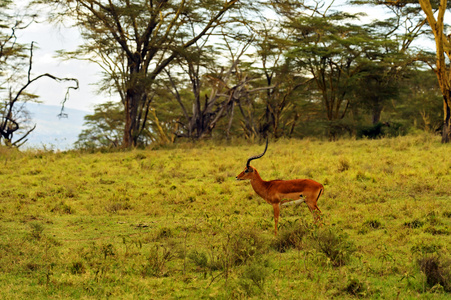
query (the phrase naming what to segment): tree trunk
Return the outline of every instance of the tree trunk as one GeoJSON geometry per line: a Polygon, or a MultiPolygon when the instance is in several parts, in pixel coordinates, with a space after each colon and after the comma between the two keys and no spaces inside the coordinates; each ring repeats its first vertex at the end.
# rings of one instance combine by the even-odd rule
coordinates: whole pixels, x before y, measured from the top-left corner
{"type": "Polygon", "coordinates": [[[442,132],[442,143],[449,143],[451,140],[451,110],[450,105],[451,95],[451,91],[448,92],[448,97],[444,97],[444,122],[442,132]]]}
{"type": "Polygon", "coordinates": [[[138,53],[135,53],[132,58],[128,58],[128,73],[129,73],[124,107],[125,105],[125,123],[123,141],[123,147],[126,148],[137,147],[137,139],[139,135],[139,126],[138,111],[141,99],[143,99],[144,90],[140,78],[144,74],[141,74],[141,63],[142,61],[138,53]]]}
{"type": "Polygon", "coordinates": [[[124,131],[123,142],[123,147],[128,148],[136,146],[136,137],[135,139],[136,133],[137,125],[136,127],[137,114],[139,102],[139,97],[133,89],[127,90],[125,109],[125,113],[126,119],[124,131]]]}
{"type": "Polygon", "coordinates": [[[373,100],[372,117],[372,124],[375,125],[380,122],[380,120],[382,109],[381,101],[378,100],[380,99],[375,99],[373,100]]]}
{"type": "Polygon", "coordinates": [[[444,16],[447,6],[447,0],[440,0],[439,10],[436,18],[432,9],[431,2],[430,0],[418,0],[421,6],[423,11],[426,15],[429,24],[433,32],[436,44],[436,51],[437,65],[435,70],[443,96],[444,106],[444,122],[442,132],[442,143],[449,143],[451,140],[451,122],[450,117],[451,87],[450,69],[446,63],[445,54],[450,59],[451,44],[444,32],[444,16]]]}

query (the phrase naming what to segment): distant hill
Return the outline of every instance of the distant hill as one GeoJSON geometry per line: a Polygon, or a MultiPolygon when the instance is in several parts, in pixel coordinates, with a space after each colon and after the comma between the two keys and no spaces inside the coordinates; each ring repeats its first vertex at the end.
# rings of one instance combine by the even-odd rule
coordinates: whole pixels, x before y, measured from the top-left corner
{"type": "Polygon", "coordinates": [[[84,116],[91,113],[91,112],[68,108],[63,111],[67,114],[67,118],[59,118],[58,115],[61,110],[60,106],[38,104],[34,103],[26,103],[27,110],[31,113],[32,123],[36,124],[36,128],[28,137],[28,141],[21,147],[25,148],[52,149],[67,150],[73,148],[73,144],[77,139],[83,128],[84,116]]]}

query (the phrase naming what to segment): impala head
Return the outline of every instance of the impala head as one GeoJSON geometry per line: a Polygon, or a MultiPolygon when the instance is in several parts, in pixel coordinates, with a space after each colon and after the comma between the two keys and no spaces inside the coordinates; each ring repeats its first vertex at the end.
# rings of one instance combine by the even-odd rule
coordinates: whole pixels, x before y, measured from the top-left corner
{"type": "Polygon", "coordinates": [[[266,141],[266,145],[263,153],[250,157],[247,161],[245,169],[239,174],[236,177],[237,180],[243,180],[252,179],[255,173],[256,169],[251,166],[250,167],[250,162],[255,159],[261,158],[266,152],[268,145],[268,138],[266,141]]]}

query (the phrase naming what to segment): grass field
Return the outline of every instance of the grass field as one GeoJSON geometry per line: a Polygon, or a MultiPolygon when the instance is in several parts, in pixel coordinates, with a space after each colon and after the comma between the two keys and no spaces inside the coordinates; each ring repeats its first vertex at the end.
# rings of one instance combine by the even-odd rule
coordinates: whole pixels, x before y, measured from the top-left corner
{"type": "Polygon", "coordinates": [[[104,153],[16,151],[0,147],[0,293],[2,299],[42,299],[46,298],[119,299],[332,299],[360,298],[383,299],[451,299],[451,145],[440,144],[440,137],[421,134],[390,139],[327,142],[312,140],[282,140],[271,142],[265,156],[253,162],[263,179],[311,178],[324,184],[325,192],[318,203],[323,213],[323,226],[316,226],[306,205],[282,207],[278,238],[274,238],[272,208],[256,195],[247,181],[237,182],[234,177],[242,171],[249,156],[260,153],[264,146],[238,142],[232,145],[207,143],[178,145],[170,149],[104,153]]]}

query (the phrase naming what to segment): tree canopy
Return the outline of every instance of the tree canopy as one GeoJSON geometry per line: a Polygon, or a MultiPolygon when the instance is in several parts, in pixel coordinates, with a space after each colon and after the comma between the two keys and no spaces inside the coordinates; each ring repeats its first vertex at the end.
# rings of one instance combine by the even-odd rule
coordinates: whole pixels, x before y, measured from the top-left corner
{"type": "MultiPolygon", "coordinates": [[[[365,11],[368,5],[384,7],[386,19],[373,19],[363,13],[352,13],[331,1],[265,0],[252,2],[237,0],[149,0],[40,0],[32,2],[49,10],[48,21],[65,23],[80,29],[83,42],[76,50],[60,50],[59,55],[66,59],[88,60],[99,65],[103,71],[98,91],[117,95],[117,103],[107,102],[97,107],[94,114],[86,117],[88,129],[81,134],[78,145],[93,146],[133,147],[153,143],[171,143],[179,139],[230,138],[236,136],[247,138],[325,136],[332,140],[342,136],[357,136],[361,128],[387,123],[396,124],[386,131],[395,135],[413,128],[437,130],[435,105],[422,105],[436,100],[438,89],[444,96],[444,116],[443,137],[448,136],[449,124],[446,63],[441,60],[448,54],[447,38],[439,34],[445,30],[439,3],[363,0],[348,2],[365,11]],[[427,35],[441,39],[443,48],[438,48],[436,59],[414,41],[427,35]],[[439,84],[433,85],[428,68],[437,74],[439,84]],[[427,91],[429,97],[418,97],[420,92],[427,91]],[[423,82],[432,84],[423,88],[423,82]],[[431,30],[428,23],[438,30],[431,30]],[[435,20],[436,9],[439,13],[435,20]]],[[[30,48],[15,42],[16,51],[10,58],[22,61],[22,70],[27,69],[27,58],[31,58],[30,48]]],[[[12,2],[3,0],[2,7],[12,2]]]]}

